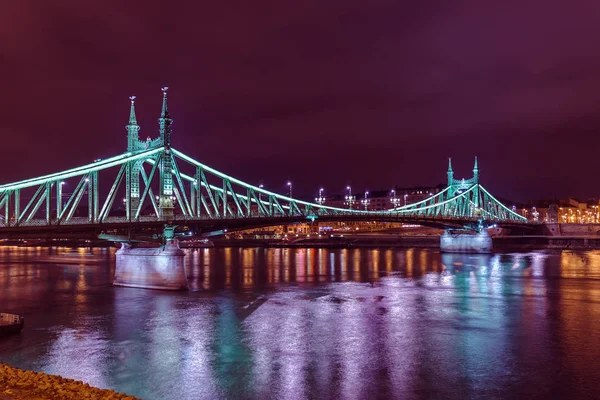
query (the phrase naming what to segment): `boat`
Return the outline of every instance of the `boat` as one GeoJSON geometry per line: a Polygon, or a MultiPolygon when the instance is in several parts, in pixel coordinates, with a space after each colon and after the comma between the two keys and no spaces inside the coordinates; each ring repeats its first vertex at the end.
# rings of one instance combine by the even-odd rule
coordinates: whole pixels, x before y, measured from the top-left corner
{"type": "Polygon", "coordinates": [[[14,314],[4,313],[0,313],[0,337],[16,334],[20,333],[23,328],[24,324],[24,318],[18,315],[14,314]]]}

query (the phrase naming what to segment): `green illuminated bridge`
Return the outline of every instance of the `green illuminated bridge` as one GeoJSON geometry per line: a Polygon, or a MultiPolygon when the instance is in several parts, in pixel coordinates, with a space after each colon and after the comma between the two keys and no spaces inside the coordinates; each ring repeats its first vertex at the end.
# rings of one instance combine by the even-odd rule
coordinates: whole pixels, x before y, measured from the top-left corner
{"type": "Polygon", "coordinates": [[[476,227],[495,225],[526,225],[527,221],[494,198],[479,182],[479,171],[476,159],[471,179],[455,180],[450,162],[447,170],[448,184],[444,190],[422,201],[383,211],[371,211],[340,208],[298,200],[254,186],[218,171],[171,147],[171,121],[167,105],[167,88],[163,88],[162,111],[159,120],[159,138],[140,140],[133,97],[131,97],[127,152],[108,159],[97,160],[90,164],[43,176],[0,185],[0,237],[13,237],[48,234],[95,235],[107,234],[149,235],[161,232],[165,224],[174,224],[192,233],[206,235],[240,229],[300,222],[308,220],[333,221],[366,220],[371,221],[407,222],[447,228],[476,227]],[[122,202],[126,214],[114,204],[122,202]],[[116,215],[117,207],[122,215],[116,215]]]}

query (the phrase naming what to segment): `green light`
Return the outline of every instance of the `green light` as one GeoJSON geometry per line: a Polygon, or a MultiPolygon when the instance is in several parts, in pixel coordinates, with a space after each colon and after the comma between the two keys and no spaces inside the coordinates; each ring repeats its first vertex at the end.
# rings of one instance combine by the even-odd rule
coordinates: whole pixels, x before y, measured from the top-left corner
{"type": "MultiPolygon", "coordinates": [[[[164,157],[176,157],[224,181],[221,188],[205,181],[198,182],[195,177],[181,173],[175,164],[167,163],[163,165],[170,172],[168,181],[171,182],[172,176],[176,177],[181,190],[185,193],[183,181],[206,187],[212,200],[212,191],[220,193],[225,200],[230,195],[236,203],[238,217],[243,217],[239,200],[245,200],[247,209],[251,203],[259,203],[263,214],[267,213],[262,205],[272,208],[267,214],[274,216],[279,212],[285,215],[301,215],[311,213],[305,217],[314,222],[318,217],[319,210],[332,212],[328,215],[366,215],[376,217],[401,217],[422,216],[434,219],[438,216],[454,218],[472,218],[473,206],[480,210],[479,212],[491,219],[499,218],[525,222],[526,218],[514,212],[496,199],[478,183],[477,175],[474,179],[453,180],[448,187],[432,196],[418,202],[386,210],[372,211],[334,207],[308,202],[281,195],[247,183],[213,169],[172,148],[170,155],[163,146],[138,153],[129,152],[104,160],[98,160],[86,165],[36,178],[27,179],[19,182],[0,185],[0,194],[16,191],[18,197],[18,189],[62,181],[69,178],[84,175],[117,166],[124,166],[139,159],[154,165],[156,161],[151,157],[159,153],[164,157]],[[493,207],[486,210],[480,205],[479,200],[483,194],[494,203],[493,207]],[[252,196],[235,193],[232,183],[246,189],[252,196]],[[268,199],[257,198],[256,194],[266,195],[268,199]],[[305,211],[300,210],[300,206],[306,206],[305,211]]],[[[187,204],[187,197],[184,197],[188,214],[193,215],[192,209],[187,204]]],[[[109,203],[105,203],[101,212],[102,220],[107,216],[102,213],[109,203]]],[[[224,207],[223,213],[228,214],[224,207]]]]}
{"type": "Polygon", "coordinates": [[[173,148],[171,149],[173,154],[191,164],[201,168],[221,178],[230,180],[231,182],[246,188],[249,188],[257,192],[267,195],[271,195],[281,200],[298,204],[316,207],[320,209],[325,209],[333,211],[356,214],[373,214],[378,215],[382,212],[370,211],[366,211],[346,209],[328,206],[324,206],[299,200],[268,191],[262,188],[248,184],[244,182],[220,172],[195,160],[173,148]]]}
{"type": "Polygon", "coordinates": [[[121,155],[68,170],[51,174],[37,178],[33,178],[13,183],[2,185],[0,185],[0,193],[11,190],[29,187],[59,180],[63,180],[72,177],[80,176],[91,172],[103,170],[109,168],[152,155],[164,151],[163,147],[140,153],[132,156],[131,153],[125,153],[121,155]]]}

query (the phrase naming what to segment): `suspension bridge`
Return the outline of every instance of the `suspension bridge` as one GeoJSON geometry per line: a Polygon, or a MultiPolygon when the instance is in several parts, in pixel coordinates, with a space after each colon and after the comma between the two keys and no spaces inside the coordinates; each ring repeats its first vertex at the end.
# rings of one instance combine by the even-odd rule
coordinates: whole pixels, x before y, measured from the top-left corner
{"type": "Polygon", "coordinates": [[[163,88],[158,138],[141,140],[135,110],[135,97],[131,96],[126,152],[108,159],[97,159],[92,163],[52,174],[0,185],[0,237],[47,234],[87,234],[126,233],[129,237],[162,230],[165,224],[174,224],[195,235],[208,235],[249,228],[296,223],[308,220],[333,221],[353,221],[360,220],[414,223],[445,228],[473,228],[494,225],[527,225],[527,220],[501,203],[480,184],[476,158],[471,179],[455,179],[450,159],[447,174],[448,183],[446,188],[422,201],[381,211],[374,211],[334,207],[300,200],[249,184],[210,167],[171,146],[172,124],[167,101],[167,88],[163,88]],[[101,172],[105,190],[100,191],[101,172]],[[66,184],[73,188],[68,194],[65,189],[66,184]],[[117,215],[115,209],[121,209],[121,215],[117,215]],[[122,198],[122,205],[115,206],[122,198]]]}
{"type": "Polygon", "coordinates": [[[172,147],[171,143],[173,119],[169,116],[166,86],[162,91],[162,105],[158,137],[141,140],[135,110],[135,97],[131,96],[126,152],[106,159],[97,159],[89,164],[42,176],[0,185],[0,238],[21,239],[40,238],[106,239],[121,242],[123,246],[117,252],[114,285],[164,289],[180,289],[188,287],[183,259],[185,255],[174,238],[179,235],[190,237],[218,235],[230,231],[311,221],[373,221],[414,223],[447,229],[440,239],[441,250],[487,252],[492,250],[491,239],[484,228],[492,225],[522,227],[529,225],[527,220],[502,204],[480,184],[476,158],[471,179],[455,179],[450,160],[447,173],[448,185],[439,192],[421,201],[380,211],[343,208],[309,202],[272,192],[223,173],[172,147]],[[162,246],[155,248],[135,247],[134,243],[162,241],[162,246]],[[451,229],[469,229],[479,233],[472,235],[451,235],[451,229]]]}

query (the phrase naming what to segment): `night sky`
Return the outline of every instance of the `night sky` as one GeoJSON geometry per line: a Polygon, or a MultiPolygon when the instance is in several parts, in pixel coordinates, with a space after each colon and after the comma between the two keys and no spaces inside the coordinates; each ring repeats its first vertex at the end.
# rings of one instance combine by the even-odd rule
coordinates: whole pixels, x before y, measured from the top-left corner
{"type": "Polygon", "coordinates": [[[287,179],[293,180],[295,195],[313,197],[322,184],[328,194],[341,192],[348,183],[357,191],[416,185],[433,185],[446,181],[447,156],[452,156],[456,176],[470,178],[474,155],[479,156],[482,184],[497,196],[518,201],[571,196],[583,198],[600,196],[597,176],[600,127],[600,2],[596,0],[555,1],[368,1],[364,0],[292,1],[189,1],[187,7],[164,1],[42,1],[21,0],[5,3],[0,14],[0,68],[3,90],[0,111],[2,148],[0,179],[3,183],[61,170],[125,151],[129,96],[135,94],[141,137],[157,136],[162,85],[169,85],[169,103],[173,124],[173,146],[206,164],[254,184],[262,180],[269,189],[284,193],[287,179]]]}

